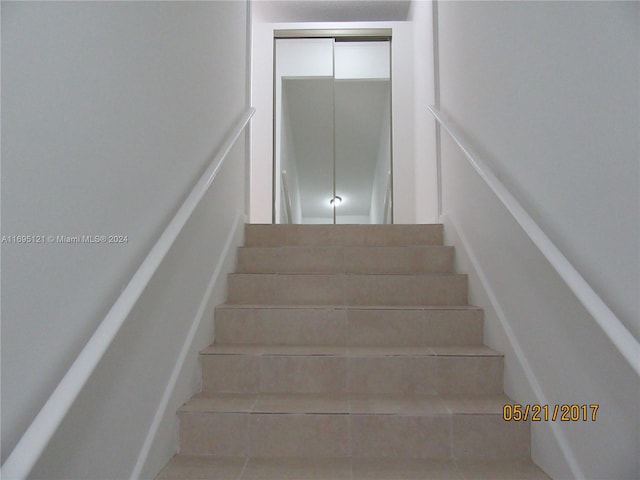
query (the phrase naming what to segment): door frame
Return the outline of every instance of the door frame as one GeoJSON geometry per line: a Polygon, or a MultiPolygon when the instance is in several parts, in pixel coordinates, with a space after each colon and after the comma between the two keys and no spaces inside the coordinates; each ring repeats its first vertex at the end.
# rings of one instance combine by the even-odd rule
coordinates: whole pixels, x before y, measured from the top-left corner
{"type": "MultiPolygon", "coordinates": [[[[277,109],[276,102],[276,40],[284,39],[332,38],[336,41],[389,41],[389,97],[390,173],[388,181],[390,185],[389,203],[388,208],[385,199],[385,207],[384,218],[389,207],[390,224],[394,223],[393,195],[394,191],[393,186],[394,167],[393,156],[394,145],[393,138],[393,65],[392,28],[353,28],[303,29],[297,29],[273,29],[273,44],[272,48],[273,56],[272,76],[273,82],[272,98],[273,103],[272,134],[272,158],[271,162],[272,168],[272,224],[276,224],[276,196],[281,194],[276,188],[276,177],[279,173],[276,168],[276,113],[277,109]]],[[[334,143],[333,168],[334,173],[333,194],[335,198],[335,141],[334,143]]],[[[336,212],[333,208],[333,224],[336,225],[336,212]]]]}

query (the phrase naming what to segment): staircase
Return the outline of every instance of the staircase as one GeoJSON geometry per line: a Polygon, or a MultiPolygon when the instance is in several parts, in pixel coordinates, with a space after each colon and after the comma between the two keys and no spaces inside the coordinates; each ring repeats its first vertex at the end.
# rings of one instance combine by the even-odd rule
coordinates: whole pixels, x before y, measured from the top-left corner
{"type": "Polygon", "coordinates": [[[215,310],[216,343],[202,352],[203,390],[180,408],[180,452],[156,478],[163,480],[204,478],[218,480],[281,479],[363,480],[474,479],[549,479],[530,459],[529,423],[503,421],[502,405],[513,402],[503,394],[503,355],[483,345],[483,310],[467,304],[467,277],[453,272],[453,248],[444,246],[442,225],[304,225],[246,225],[246,246],[238,249],[237,272],[229,276],[228,302],[215,310]]]}

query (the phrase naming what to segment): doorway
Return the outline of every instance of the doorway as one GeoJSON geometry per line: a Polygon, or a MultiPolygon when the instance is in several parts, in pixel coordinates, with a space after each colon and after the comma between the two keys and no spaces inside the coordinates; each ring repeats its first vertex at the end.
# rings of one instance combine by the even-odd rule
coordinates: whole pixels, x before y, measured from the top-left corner
{"type": "Polygon", "coordinates": [[[353,223],[360,224],[380,224],[393,222],[391,111],[391,38],[389,30],[355,31],[277,31],[274,40],[274,142],[273,215],[274,223],[325,224],[353,223]]]}

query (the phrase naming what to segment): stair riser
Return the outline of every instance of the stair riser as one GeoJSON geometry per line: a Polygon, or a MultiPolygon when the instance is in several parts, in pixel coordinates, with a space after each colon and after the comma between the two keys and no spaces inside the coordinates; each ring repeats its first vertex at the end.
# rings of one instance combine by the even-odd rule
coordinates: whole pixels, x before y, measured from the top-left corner
{"type": "Polygon", "coordinates": [[[245,225],[245,246],[252,246],[394,246],[417,245],[443,245],[443,225],[268,225],[245,225]]]}
{"type": "Polygon", "coordinates": [[[245,305],[249,304],[292,305],[381,305],[396,306],[419,305],[463,305],[467,303],[467,275],[363,275],[321,274],[317,275],[295,274],[230,274],[229,279],[227,303],[245,305]]]}
{"type": "Polygon", "coordinates": [[[477,460],[504,459],[529,459],[529,424],[525,422],[504,422],[500,415],[434,415],[430,416],[317,414],[242,414],[190,412],[180,414],[181,455],[244,456],[255,458],[291,457],[411,458],[477,460]]]}
{"type": "Polygon", "coordinates": [[[280,355],[229,355],[211,354],[201,356],[203,372],[203,391],[213,393],[335,393],[429,395],[486,394],[496,394],[502,392],[503,357],[457,356],[440,357],[432,356],[366,356],[360,357],[280,355]]]}
{"type": "Polygon", "coordinates": [[[251,247],[239,248],[236,273],[343,273],[366,274],[407,274],[430,273],[452,273],[454,252],[452,247],[438,246],[424,246],[422,247],[287,247],[283,248],[273,247],[251,247]]]}
{"type": "Polygon", "coordinates": [[[483,312],[479,309],[438,309],[434,310],[412,309],[365,309],[351,308],[347,309],[327,308],[240,308],[220,307],[215,311],[216,344],[283,345],[421,346],[481,345],[483,333],[483,312]]]}

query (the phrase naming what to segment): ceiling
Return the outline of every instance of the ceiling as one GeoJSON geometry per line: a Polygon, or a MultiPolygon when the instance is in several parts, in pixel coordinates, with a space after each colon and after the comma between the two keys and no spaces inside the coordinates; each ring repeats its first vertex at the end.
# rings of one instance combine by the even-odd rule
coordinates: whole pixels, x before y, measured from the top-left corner
{"type": "Polygon", "coordinates": [[[253,0],[252,5],[252,15],[255,21],[262,22],[338,22],[393,21],[408,21],[411,0],[304,0],[300,1],[288,0],[253,0]]]}

